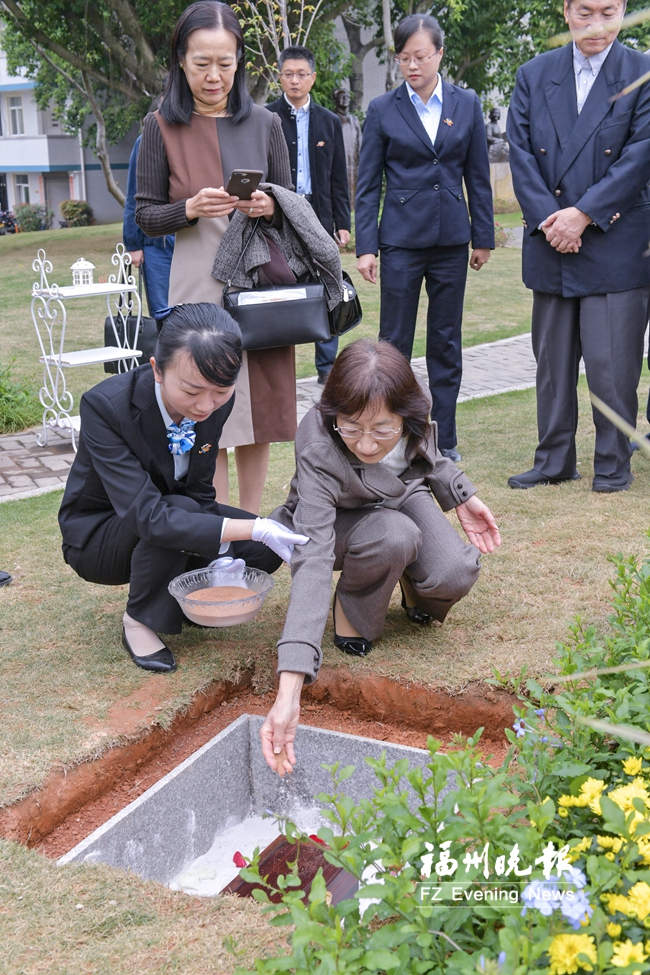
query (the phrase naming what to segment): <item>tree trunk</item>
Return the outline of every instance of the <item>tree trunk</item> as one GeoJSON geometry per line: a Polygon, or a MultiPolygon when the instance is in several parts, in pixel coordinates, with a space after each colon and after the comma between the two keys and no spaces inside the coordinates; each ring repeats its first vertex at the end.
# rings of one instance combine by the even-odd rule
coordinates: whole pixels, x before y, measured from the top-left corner
{"type": "Polygon", "coordinates": [[[391,18],[391,4],[390,0],[382,0],[382,21],[385,51],[386,51],[386,91],[392,90],[395,86],[395,66],[394,57],[395,53],[393,41],[393,36],[391,18]]]}
{"type": "Polygon", "coordinates": [[[342,14],[342,21],[345,29],[352,58],[352,64],[350,78],[351,111],[361,110],[363,106],[364,90],[363,65],[365,57],[369,51],[381,45],[381,39],[374,39],[364,44],[361,41],[361,26],[342,14]]]}
{"type": "Polygon", "coordinates": [[[268,96],[269,82],[268,78],[264,74],[260,74],[251,88],[249,92],[255,104],[261,105],[265,105],[268,96]]]}
{"type": "Polygon", "coordinates": [[[96,143],[95,152],[100,162],[108,190],[123,208],[125,204],[125,195],[115,180],[112,173],[106,138],[105,120],[98,101],[93,90],[91,80],[87,72],[81,72],[89,104],[96,121],[96,143]]]}

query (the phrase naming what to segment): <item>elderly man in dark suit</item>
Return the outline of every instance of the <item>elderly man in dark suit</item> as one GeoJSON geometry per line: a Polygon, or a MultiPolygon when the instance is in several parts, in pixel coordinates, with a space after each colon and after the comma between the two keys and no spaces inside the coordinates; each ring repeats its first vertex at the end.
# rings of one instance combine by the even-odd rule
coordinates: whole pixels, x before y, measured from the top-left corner
{"type": "MultiPolygon", "coordinates": [[[[337,115],[312,100],[310,92],[316,79],[314,54],[306,47],[295,45],[285,49],[279,57],[279,78],[283,91],[282,97],[266,105],[267,109],[279,115],[289,151],[292,176],[296,192],[308,200],[325,230],[336,239],[341,248],[349,242],[351,222],[346,160],[341,122],[337,115]]],[[[329,341],[316,344],[315,361],[319,384],[324,384],[331,369],[338,349],[338,338],[334,337],[329,341]]]]}
{"type": "Polygon", "coordinates": [[[461,326],[470,239],[473,245],[469,265],[477,271],[487,262],[494,244],[494,225],[487,143],[482,110],[476,93],[444,82],[439,72],[444,38],[437,20],[428,14],[415,14],[402,20],[395,31],[395,49],[405,83],[370,102],[363,132],[356,197],[356,247],[359,272],[371,284],[377,281],[377,252],[381,252],[381,305],[379,338],[390,342],[409,358],[412,351],[421,285],[425,279],[428,297],[426,361],[432,402],[432,418],[437,422],[440,451],[456,463],[461,460],[457,447],[455,413],[462,372],[461,326]],[[384,173],[386,190],[381,219],[378,223],[384,173]]]}
{"type": "MultiPolygon", "coordinates": [[[[537,412],[539,441],[532,470],[509,478],[511,488],[527,488],[577,479],[575,435],[578,421],[577,384],[580,357],[584,358],[589,388],[631,424],[636,425],[638,381],[640,377],[650,284],[650,261],[645,257],[650,227],[650,87],[647,83],[625,90],[650,69],[650,59],[616,40],[625,8],[625,0],[565,0],[565,16],[574,40],[569,45],[537,57],[520,68],[506,123],[514,188],[524,214],[523,280],[533,290],[532,341],[537,363],[537,412]]],[[[632,481],[629,440],[595,409],[596,436],[592,490],[605,493],[628,489],[632,481]]]]}

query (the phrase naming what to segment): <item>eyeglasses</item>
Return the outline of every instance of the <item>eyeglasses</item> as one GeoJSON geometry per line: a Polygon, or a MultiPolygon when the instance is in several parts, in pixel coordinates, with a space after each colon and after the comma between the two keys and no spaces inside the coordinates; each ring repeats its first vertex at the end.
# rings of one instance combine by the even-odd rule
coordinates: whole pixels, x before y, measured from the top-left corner
{"type": "Polygon", "coordinates": [[[303,81],[310,77],[311,77],[311,73],[303,72],[304,71],[296,72],[291,72],[283,71],[280,76],[287,80],[291,80],[296,77],[299,81],[303,81]]]}
{"type": "Polygon", "coordinates": [[[395,56],[394,59],[397,63],[404,66],[408,66],[411,62],[415,62],[417,65],[421,65],[435,57],[441,52],[437,51],[432,54],[425,56],[410,57],[404,56],[395,56]]]}
{"type": "Polygon", "coordinates": [[[379,441],[384,440],[389,440],[402,432],[402,425],[398,430],[384,428],[368,431],[346,425],[336,426],[335,424],[334,428],[343,439],[360,440],[366,432],[374,439],[379,441]]]}

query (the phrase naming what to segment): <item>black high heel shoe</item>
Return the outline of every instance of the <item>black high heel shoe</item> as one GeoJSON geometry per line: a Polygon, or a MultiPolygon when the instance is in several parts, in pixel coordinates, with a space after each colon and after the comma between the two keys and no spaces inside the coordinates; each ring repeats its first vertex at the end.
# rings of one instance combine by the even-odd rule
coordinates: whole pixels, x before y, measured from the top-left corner
{"type": "Polygon", "coordinates": [[[400,579],[399,583],[402,596],[401,605],[405,611],[409,620],[420,625],[430,625],[433,621],[433,617],[415,606],[411,607],[407,605],[404,587],[400,579]]]}
{"type": "Polygon", "coordinates": [[[134,653],[129,643],[124,627],[122,633],[122,642],[125,649],[132,660],[137,666],[144,670],[159,673],[170,673],[176,670],[176,661],[171,651],[165,646],[158,651],[147,656],[139,656],[134,653]]]}
{"type": "Polygon", "coordinates": [[[336,626],[335,609],[337,596],[335,595],[333,606],[333,618],[335,634],[334,635],[334,645],[346,654],[361,657],[367,656],[372,651],[372,642],[362,637],[347,637],[339,636],[336,632],[336,626]]]}

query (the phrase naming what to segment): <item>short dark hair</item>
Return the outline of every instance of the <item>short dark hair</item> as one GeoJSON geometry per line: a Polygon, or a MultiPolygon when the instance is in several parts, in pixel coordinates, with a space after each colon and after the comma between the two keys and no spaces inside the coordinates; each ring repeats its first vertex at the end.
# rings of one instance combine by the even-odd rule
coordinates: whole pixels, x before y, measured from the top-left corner
{"type": "Polygon", "coordinates": [[[316,69],[316,65],[314,53],[306,47],[299,45],[295,45],[285,48],[280,54],[277,68],[281,71],[284,64],[287,60],[304,60],[308,62],[312,74],[316,69]]]}
{"type": "Polygon", "coordinates": [[[200,0],[186,8],[178,19],[172,37],[169,72],[163,93],[164,99],[160,111],[167,122],[174,124],[189,124],[194,106],[193,97],[188,83],[180,64],[186,54],[189,35],[197,29],[226,30],[235,36],[237,43],[237,68],[228,100],[227,109],[235,124],[247,119],[252,110],[252,100],[248,92],[246,83],[244,49],[244,38],[241,26],[230,6],[217,0],[200,0]]]}
{"type": "Polygon", "coordinates": [[[242,364],[242,345],[240,327],[225,310],[216,304],[204,302],[177,305],[163,321],[156,345],[155,358],[158,371],[162,374],[179,352],[186,352],[206,380],[215,386],[229,387],[235,384],[242,364]]]}
{"type": "Polygon", "coordinates": [[[318,408],[326,428],[334,439],[342,443],[334,428],[337,414],[352,418],[369,408],[385,406],[392,413],[402,417],[407,440],[407,455],[410,460],[419,446],[426,447],[431,431],[429,419],[429,402],[418,382],[407,358],[388,342],[361,339],[347,346],[337,357],[326,381],[318,408]]]}
{"type": "Polygon", "coordinates": [[[444,33],[437,19],[429,14],[413,14],[402,19],[395,29],[394,42],[396,54],[400,54],[410,37],[419,31],[424,31],[428,33],[434,46],[438,50],[444,46],[444,33]]]}

